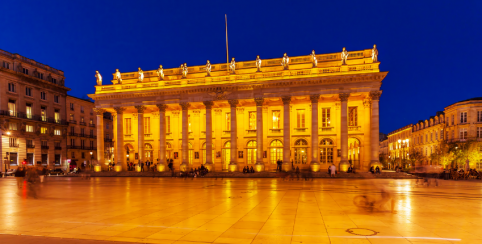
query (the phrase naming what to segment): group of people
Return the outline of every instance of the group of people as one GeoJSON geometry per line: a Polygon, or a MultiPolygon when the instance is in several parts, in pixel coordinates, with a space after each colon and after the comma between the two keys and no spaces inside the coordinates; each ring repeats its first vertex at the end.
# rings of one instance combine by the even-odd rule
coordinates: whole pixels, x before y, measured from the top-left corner
{"type": "Polygon", "coordinates": [[[140,167],[140,170],[141,172],[146,171],[155,171],[155,165],[153,162],[147,161],[145,163],[139,160],[140,161],[136,164],[132,163],[134,162],[130,162],[127,164],[128,170],[129,171],[135,171],[136,169],[136,167],[140,167]]]}
{"type": "Polygon", "coordinates": [[[180,175],[182,177],[191,177],[195,178],[199,177],[203,177],[210,171],[203,165],[199,166],[201,167],[195,168],[191,168],[191,170],[190,171],[182,172],[181,170],[180,175]]]}
{"type": "Polygon", "coordinates": [[[255,173],[254,168],[253,170],[253,166],[252,165],[250,169],[249,166],[247,166],[243,168],[243,173],[255,173]]]}
{"type": "Polygon", "coordinates": [[[278,159],[276,163],[277,163],[277,170],[275,171],[279,172],[282,172],[282,167],[283,161],[280,159],[278,159]]]}
{"type": "Polygon", "coordinates": [[[44,177],[48,174],[48,170],[45,166],[43,167],[21,167],[17,168],[17,169],[14,174],[15,177],[17,182],[17,186],[19,189],[23,188],[24,182],[27,184],[26,192],[28,197],[38,198],[38,183],[42,182],[44,181],[44,177]]]}
{"type": "Polygon", "coordinates": [[[380,170],[379,166],[373,167],[375,166],[371,166],[370,171],[372,174],[380,174],[381,172],[381,170],[380,170]]]}

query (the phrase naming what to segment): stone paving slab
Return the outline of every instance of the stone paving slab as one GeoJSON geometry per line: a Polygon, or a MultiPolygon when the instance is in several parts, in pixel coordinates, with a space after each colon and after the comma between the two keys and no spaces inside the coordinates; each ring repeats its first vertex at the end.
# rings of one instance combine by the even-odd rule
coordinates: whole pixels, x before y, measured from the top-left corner
{"type": "Polygon", "coordinates": [[[15,235],[0,234],[0,243],[5,244],[62,244],[66,243],[73,244],[115,244],[128,243],[126,242],[121,242],[93,240],[86,240],[66,238],[59,238],[49,237],[37,236],[15,235]]]}

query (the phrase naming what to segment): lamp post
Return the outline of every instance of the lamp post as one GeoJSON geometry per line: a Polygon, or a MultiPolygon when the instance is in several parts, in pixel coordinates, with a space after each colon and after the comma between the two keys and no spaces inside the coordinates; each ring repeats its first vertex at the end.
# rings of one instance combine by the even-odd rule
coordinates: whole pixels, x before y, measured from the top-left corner
{"type": "Polygon", "coordinates": [[[94,152],[90,151],[90,157],[91,155],[90,162],[90,167],[92,170],[92,165],[93,153],[94,152]]]}

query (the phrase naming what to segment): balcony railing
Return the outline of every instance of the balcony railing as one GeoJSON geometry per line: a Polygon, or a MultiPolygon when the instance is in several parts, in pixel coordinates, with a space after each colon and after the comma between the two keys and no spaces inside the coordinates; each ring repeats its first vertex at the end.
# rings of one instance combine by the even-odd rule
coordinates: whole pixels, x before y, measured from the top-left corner
{"type": "Polygon", "coordinates": [[[77,124],[77,121],[75,120],[69,120],[69,123],[73,124],[77,124]]]}
{"type": "Polygon", "coordinates": [[[34,115],[30,113],[25,113],[13,111],[5,110],[0,110],[0,115],[6,116],[19,118],[22,119],[27,119],[31,120],[44,122],[53,123],[64,125],[68,125],[67,124],[65,120],[63,120],[52,118],[48,118],[45,116],[34,115]]]}
{"type": "Polygon", "coordinates": [[[89,123],[89,127],[95,127],[95,124],[91,123],[90,125],[89,123]]]}
{"type": "Polygon", "coordinates": [[[87,138],[91,138],[95,139],[98,137],[95,135],[86,135],[87,138]]]}
{"type": "Polygon", "coordinates": [[[333,132],[334,131],[334,127],[320,127],[320,131],[323,133],[324,132],[333,132]]]}
{"type": "Polygon", "coordinates": [[[15,147],[15,148],[19,147],[19,144],[10,143],[9,146],[11,147],[15,147]]]}
{"type": "Polygon", "coordinates": [[[58,146],[57,147],[56,145],[55,150],[62,150],[62,147],[58,146]]]}
{"type": "Polygon", "coordinates": [[[79,125],[81,125],[85,126],[87,124],[84,122],[79,122],[79,125]]]}
{"type": "Polygon", "coordinates": [[[348,126],[348,131],[360,131],[361,130],[361,126],[348,126]]]}
{"type": "Polygon", "coordinates": [[[152,136],[152,134],[151,133],[148,133],[144,134],[144,137],[147,138],[151,138],[152,136]]]}
{"type": "Polygon", "coordinates": [[[69,145],[67,145],[67,149],[81,149],[81,146],[69,145]]]}
{"type": "Polygon", "coordinates": [[[30,148],[35,148],[35,145],[27,144],[27,146],[25,147],[30,148]]]}
{"type": "Polygon", "coordinates": [[[114,140],[106,138],[105,137],[104,142],[112,142],[114,140]]]}
{"type": "Polygon", "coordinates": [[[42,144],[41,149],[49,149],[49,146],[45,146],[43,145],[42,144]]]}
{"type": "Polygon", "coordinates": [[[78,136],[78,133],[74,133],[70,132],[67,134],[70,136],[78,136]]]}
{"type": "Polygon", "coordinates": [[[269,129],[271,133],[281,133],[283,129],[269,129]]]}

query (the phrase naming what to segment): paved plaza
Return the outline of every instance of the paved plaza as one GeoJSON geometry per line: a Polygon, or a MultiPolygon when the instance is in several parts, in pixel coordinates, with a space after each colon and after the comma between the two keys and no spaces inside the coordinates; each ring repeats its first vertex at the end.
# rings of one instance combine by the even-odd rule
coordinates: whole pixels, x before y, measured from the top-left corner
{"type": "Polygon", "coordinates": [[[480,181],[440,181],[438,187],[417,186],[414,179],[391,180],[387,179],[316,179],[308,181],[285,181],[278,179],[216,179],[142,178],[99,178],[85,179],[62,177],[51,177],[41,185],[41,194],[38,199],[26,198],[25,189],[18,191],[15,178],[0,179],[0,243],[35,243],[35,237],[44,241],[36,243],[60,243],[74,240],[61,238],[73,238],[76,243],[101,243],[124,242],[147,243],[371,243],[482,243],[482,200],[481,195],[482,185],[480,181]],[[390,212],[390,201],[372,211],[356,207],[352,201],[358,194],[380,199],[383,188],[394,196],[396,213],[390,212]]]}

